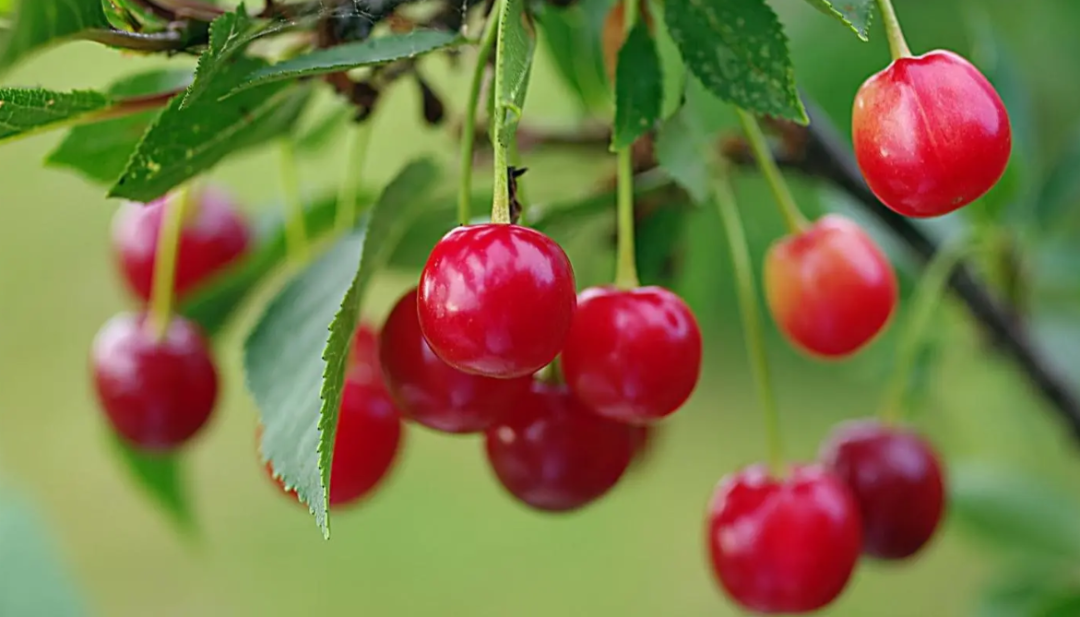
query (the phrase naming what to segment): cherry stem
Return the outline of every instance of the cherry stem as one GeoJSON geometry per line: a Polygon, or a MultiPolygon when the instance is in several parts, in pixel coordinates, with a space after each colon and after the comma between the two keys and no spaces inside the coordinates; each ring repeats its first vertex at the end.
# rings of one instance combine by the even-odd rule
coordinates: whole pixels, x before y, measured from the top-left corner
{"type": "Polygon", "coordinates": [[[714,195],[727,235],[736,281],[745,341],[763,414],[763,419],[767,442],[769,464],[774,474],[778,477],[784,474],[784,461],[782,441],[779,426],[779,412],[773,389],[770,370],[766,352],[755,283],[748,244],[734,194],[727,178],[727,170],[723,169],[715,184],[714,195]]]}
{"type": "Polygon", "coordinates": [[[458,220],[461,225],[466,225],[470,220],[470,214],[476,123],[480,96],[488,62],[491,56],[499,29],[499,16],[495,11],[497,7],[493,7],[487,19],[484,31],[477,50],[477,57],[471,80],[469,94],[462,128],[460,185],[458,199],[458,220]]]}
{"type": "Polygon", "coordinates": [[[911,312],[902,335],[894,371],[885,392],[880,414],[883,421],[893,423],[901,421],[907,406],[905,402],[906,392],[921,346],[924,342],[926,330],[953,272],[958,265],[976,246],[965,235],[938,250],[922,274],[912,301],[911,312]]]}
{"type": "Polygon", "coordinates": [[[185,213],[192,199],[192,191],[189,184],[180,188],[173,199],[167,199],[163,205],[164,210],[162,223],[158,233],[149,306],[150,324],[154,339],[160,342],[166,337],[172,317],[176,266],[179,249],[179,241],[185,218],[185,213]]]}
{"type": "Polygon", "coordinates": [[[891,0],[877,0],[878,5],[881,13],[890,50],[891,55],[894,60],[902,58],[912,57],[912,53],[907,43],[891,0]]]}
{"type": "Polygon", "coordinates": [[[346,163],[340,187],[337,206],[336,219],[336,228],[339,233],[347,233],[355,224],[357,216],[357,199],[360,182],[367,155],[372,130],[369,123],[352,124],[349,129],[346,163]]]}
{"type": "MultiPolygon", "coordinates": [[[[624,289],[634,289],[640,285],[636,264],[634,213],[634,172],[631,146],[625,146],[616,150],[617,162],[617,259],[615,284],[624,289]]],[[[624,0],[624,32],[627,37],[638,19],[638,0],[624,0]]]]}
{"type": "Polygon", "coordinates": [[[796,204],[795,200],[774,159],[765,137],[754,115],[736,106],[736,111],[748,142],[760,169],[769,185],[790,233],[798,233],[805,229],[809,223],[796,204]]]}
{"type": "Polygon", "coordinates": [[[509,144],[503,142],[502,135],[505,130],[507,113],[518,113],[511,108],[507,101],[503,101],[501,97],[504,88],[505,74],[505,21],[509,12],[507,6],[509,2],[519,2],[524,0],[496,0],[491,11],[497,15],[497,39],[495,43],[495,71],[493,89],[493,110],[494,116],[492,129],[493,161],[494,170],[493,199],[491,222],[499,224],[507,224],[511,223],[509,192],[509,177],[508,156],[509,144]]]}
{"type": "Polygon", "coordinates": [[[286,222],[286,234],[287,254],[293,263],[303,263],[307,261],[309,253],[309,248],[302,201],[300,193],[294,144],[288,136],[281,140],[280,150],[281,170],[281,178],[284,195],[286,222]]]}

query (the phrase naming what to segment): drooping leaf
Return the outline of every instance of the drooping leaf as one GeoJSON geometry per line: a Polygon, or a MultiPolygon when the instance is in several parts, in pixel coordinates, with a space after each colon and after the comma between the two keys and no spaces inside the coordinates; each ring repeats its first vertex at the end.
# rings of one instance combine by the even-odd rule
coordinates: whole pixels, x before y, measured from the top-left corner
{"type": "Polygon", "coordinates": [[[240,57],[218,73],[204,94],[187,107],[181,109],[182,98],[175,97],[144,136],[122,175],[110,191],[110,196],[145,202],[153,200],[186,181],[210,169],[226,157],[288,133],[310,98],[311,90],[307,88],[291,88],[284,84],[269,84],[219,102],[218,97],[229,90],[246,74],[266,64],[259,59],[240,57]]]}
{"type": "Polygon", "coordinates": [[[626,39],[619,53],[616,74],[616,108],[612,147],[618,149],[629,146],[638,138],[648,132],[659,119],[663,104],[664,84],[656,45],[644,21],[638,20],[626,39]]]}
{"type": "Polygon", "coordinates": [[[102,93],[86,90],[67,92],[59,92],[41,89],[0,88],[0,140],[9,139],[52,128],[56,128],[86,115],[106,108],[111,102],[110,98],[102,93]]]}
{"type": "Polygon", "coordinates": [[[656,145],[656,154],[659,165],[667,174],[688,192],[696,203],[705,203],[712,192],[711,182],[712,174],[710,167],[714,160],[712,154],[717,134],[722,124],[718,121],[726,117],[727,109],[698,82],[691,80],[686,85],[684,103],[674,115],[665,121],[658,133],[656,145]]]}
{"type": "Polygon", "coordinates": [[[558,8],[545,4],[537,12],[536,18],[541,37],[560,77],[579,101],[583,112],[600,110],[608,99],[608,89],[600,50],[599,29],[591,20],[586,8],[578,3],[568,7],[558,8]]]}
{"type": "Polygon", "coordinates": [[[181,455],[176,453],[153,455],[137,452],[118,438],[112,437],[115,449],[122,463],[132,475],[136,484],[145,490],[150,499],[167,514],[182,532],[194,531],[195,519],[186,490],[183,475],[181,455]]]}
{"type": "Polygon", "coordinates": [[[101,0],[21,0],[16,10],[13,28],[5,39],[5,44],[0,56],[0,71],[6,70],[22,59],[46,46],[65,41],[82,32],[95,29],[109,29],[110,25],[102,10],[101,0]]]}
{"type": "MultiPolygon", "coordinates": [[[[90,181],[110,185],[120,177],[143,135],[162,110],[152,110],[74,127],[60,144],[47,157],[45,163],[50,166],[68,168],[81,174],[90,181]]],[[[191,81],[191,72],[186,70],[156,69],[123,78],[111,86],[107,95],[116,98],[146,96],[186,87],[191,81]]]]}
{"type": "Polygon", "coordinates": [[[504,0],[500,17],[500,34],[498,38],[495,61],[497,64],[496,71],[503,76],[497,87],[498,91],[493,93],[497,107],[494,113],[503,114],[500,133],[494,136],[499,146],[508,149],[512,143],[524,103],[532,65],[532,58],[535,48],[535,34],[527,25],[524,9],[524,0],[504,0]]]}
{"type": "Polygon", "coordinates": [[[458,33],[430,30],[417,30],[404,34],[390,35],[316,51],[255,70],[235,88],[234,92],[241,92],[261,85],[304,77],[340,72],[366,66],[372,66],[410,58],[461,44],[465,41],[458,33]]]}
{"type": "Polygon", "coordinates": [[[211,24],[209,45],[199,58],[194,81],[186,92],[180,105],[181,110],[190,107],[214,82],[215,78],[226,66],[236,53],[244,49],[252,40],[251,35],[254,31],[251,20],[243,3],[234,11],[220,16],[211,24]]]}
{"type": "Polygon", "coordinates": [[[54,543],[42,526],[43,516],[20,495],[6,485],[0,492],[0,615],[22,616],[39,615],[51,617],[80,617],[89,613],[80,598],[81,594],[67,569],[61,562],[54,543]]]}
{"type": "Polygon", "coordinates": [[[678,46],[688,69],[714,94],[724,100],[754,113],[777,116],[805,124],[808,120],[795,86],[794,73],[787,46],[787,38],[775,13],[763,0],[726,0],[722,2],[702,0],[665,0],[665,19],[672,38],[678,46]]]}
{"type": "Polygon", "coordinates": [[[828,15],[834,17],[852,29],[861,40],[868,41],[868,33],[874,10],[875,0],[807,0],[808,3],[828,15]]]}
{"type": "Polygon", "coordinates": [[[438,178],[435,163],[425,160],[408,165],[387,188],[356,231],[299,274],[270,303],[244,344],[244,362],[248,386],[259,407],[263,426],[262,452],[271,462],[275,473],[308,505],[324,535],[329,535],[328,504],[329,473],[347,353],[359,317],[360,301],[369,280],[388,260],[394,247],[418,212],[424,196],[438,178]]]}

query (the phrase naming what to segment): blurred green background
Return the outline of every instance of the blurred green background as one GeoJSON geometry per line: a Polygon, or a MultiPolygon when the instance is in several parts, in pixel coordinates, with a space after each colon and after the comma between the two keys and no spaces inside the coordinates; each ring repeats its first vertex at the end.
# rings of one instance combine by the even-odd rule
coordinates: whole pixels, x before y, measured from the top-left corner
{"type": "MultiPolygon", "coordinates": [[[[223,399],[213,423],[191,450],[187,471],[201,532],[195,540],[180,537],[120,467],[88,385],[87,349],[100,324],[130,304],[111,263],[108,230],[114,209],[101,188],[40,163],[61,135],[51,134],[0,147],[0,432],[0,468],[4,484],[30,500],[90,613],[115,617],[322,615],[519,617],[694,616],[738,614],[715,586],[706,564],[702,529],[705,503],[720,476],[763,456],[763,438],[734,303],[731,272],[718,217],[713,210],[696,211],[681,244],[688,250],[678,286],[697,311],[708,336],[705,373],[693,401],[668,422],[649,464],[631,475],[607,498],[576,514],[549,517],[525,510],[505,495],[485,466],[480,441],[410,430],[401,463],[374,501],[335,516],[332,540],[326,543],[305,511],[279,494],[258,464],[253,431],[257,414],[242,385],[239,344],[254,314],[250,310],[216,344],[225,378],[223,399]]],[[[1024,471],[1076,494],[1080,474],[1076,446],[1010,362],[991,352],[961,308],[951,304],[935,321],[942,357],[914,422],[939,444],[951,465],[984,464],[1024,471]]],[[[988,25],[996,33],[1033,105],[1034,133],[1043,162],[1067,146],[1080,115],[1080,3],[1070,0],[1003,1],[896,0],[897,8],[916,53],[944,46],[984,63],[997,60],[976,45],[988,25]]],[[[950,517],[937,541],[917,561],[898,565],[862,564],[849,589],[824,615],[890,617],[973,615],[983,589],[993,581],[1000,557],[950,517]]],[[[873,413],[891,362],[896,326],[853,361],[821,365],[799,357],[768,327],[789,457],[810,459],[831,426],[842,419],[873,413]]],[[[799,82],[843,128],[849,123],[851,101],[861,81],[886,64],[889,55],[877,26],[868,45],[800,1],[774,2],[788,29],[799,82]]],[[[417,153],[432,152],[452,168],[456,151],[449,129],[421,125],[417,87],[403,81],[382,101],[364,184],[375,190],[417,153]]],[[[58,88],[101,87],[114,77],[164,62],[119,54],[91,44],[75,44],[42,54],[4,78],[4,84],[58,88]]],[[[585,193],[614,162],[604,155],[550,151],[525,154],[531,201],[570,198],[585,193]]],[[[274,149],[233,160],[212,175],[240,195],[253,212],[279,201],[274,149]]],[[[543,53],[534,74],[524,123],[573,123],[577,110],[543,53]]],[[[737,181],[756,260],[783,228],[760,181],[751,173],[737,181]]],[[[335,142],[302,165],[301,176],[307,192],[330,190],[340,174],[344,144],[335,142]]],[[[395,272],[381,277],[366,303],[371,319],[379,319],[417,273],[395,272]]],[[[425,74],[459,111],[466,70],[437,61],[423,65],[425,74]]],[[[584,282],[606,276],[610,262],[591,241],[569,245],[584,282]]],[[[798,197],[807,210],[843,208],[842,199],[797,179],[798,197]]],[[[27,562],[0,562],[0,579],[15,575],[27,562]]],[[[898,266],[910,267],[901,250],[898,266]]]]}

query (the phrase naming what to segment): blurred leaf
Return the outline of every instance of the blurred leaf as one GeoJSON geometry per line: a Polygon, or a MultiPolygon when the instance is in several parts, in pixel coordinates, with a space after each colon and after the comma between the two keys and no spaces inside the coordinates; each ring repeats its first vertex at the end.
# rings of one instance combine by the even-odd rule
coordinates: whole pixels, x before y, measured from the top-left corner
{"type": "Polygon", "coordinates": [[[500,134],[493,136],[499,147],[509,150],[513,140],[524,102],[529,80],[535,44],[535,34],[526,28],[526,17],[524,13],[524,0],[505,0],[501,3],[500,32],[496,44],[495,62],[497,63],[496,72],[503,76],[498,91],[493,94],[498,97],[495,113],[505,114],[500,134]]]}
{"type": "Polygon", "coordinates": [[[227,157],[285,134],[291,129],[310,97],[311,91],[307,88],[290,88],[280,84],[273,84],[247,91],[224,101],[217,100],[219,95],[229,90],[245,75],[266,63],[252,58],[240,57],[217,74],[213,84],[208,86],[205,94],[187,107],[180,109],[181,97],[175,97],[144,136],[123,174],[110,191],[110,197],[118,197],[140,202],[148,202],[208,170],[227,157]]]}
{"type": "Polygon", "coordinates": [[[176,453],[157,455],[146,454],[135,450],[113,435],[115,449],[123,464],[133,476],[136,482],[157,505],[161,507],[182,532],[194,531],[196,522],[192,511],[182,475],[182,466],[181,455],[176,453]]]}
{"type": "Polygon", "coordinates": [[[458,33],[432,30],[415,30],[409,33],[390,35],[316,51],[252,71],[229,95],[266,84],[299,78],[333,73],[405,59],[462,44],[464,40],[458,33]]]}
{"type": "Polygon", "coordinates": [[[41,89],[0,88],[0,140],[9,139],[65,124],[87,114],[105,109],[111,102],[110,98],[101,93],[87,90],[64,92],[59,92],[41,89]]]}
{"type": "MultiPolygon", "coordinates": [[[[663,80],[664,101],[660,118],[667,118],[674,114],[682,104],[682,99],[687,83],[687,72],[678,47],[672,39],[665,24],[662,22],[653,26],[654,36],[657,48],[663,80]]],[[[663,13],[663,6],[654,2],[653,13],[659,15],[663,13]]]]}
{"type": "Polygon", "coordinates": [[[1075,580],[1070,580],[1071,573],[1068,569],[1046,567],[1030,563],[1023,563],[1009,569],[1004,576],[1000,576],[981,594],[975,613],[975,617],[1075,617],[1080,614],[1080,587],[1075,580]]]}
{"type": "Polygon", "coordinates": [[[582,110],[586,112],[598,110],[606,104],[608,97],[608,89],[600,49],[599,30],[590,20],[585,7],[578,3],[562,9],[547,4],[535,15],[545,46],[559,76],[581,103],[582,110]]]}
{"type": "MultiPolygon", "coordinates": [[[[162,111],[154,110],[78,126],[72,129],[61,143],[46,158],[46,165],[68,168],[81,174],[91,181],[110,185],[116,181],[122,173],[146,130],[162,111]]],[[[156,69],[123,78],[110,87],[108,95],[119,98],[150,95],[184,87],[191,82],[191,72],[186,70],[156,69]]]]}
{"type": "Polygon", "coordinates": [[[350,106],[342,105],[336,105],[332,110],[327,112],[313,125],[297,137],[296,142],[297,153],[307,153],[320,150],[332,139],[337,136],[350,121],[356,110],[350,106]]]}
{"type": "Polygon", "coordinates": [[[704,3],[693,0],[665,0],[665,18],[670,34],[680,50],[687,68],[716,96],[752,112],[784,118],[805,124],[808,120],[795,86],[794,73],[787,46],[787,38],[775,13],[763,0],[729,0],[725,2],[704,3]]]}
{"type": "Polygon", "coordinates": [[[684,230],[689,218],[691,204],[666,201],[662,205],[640,219],[636,225],[635,251],[639,277],[643,285],[660,285],[670,287],[678,266],[684,241],[684,230]]]}
{"type": "Polygon", "coordinates": [[[1045,178],[1037,189],[1034,208],[1034,220],[1039,229],[1048,232],[1053,232],[1055,228],[1065,222],[1064,218],[1073,213],[1075,207],[1080,201],[1080,127],[1073,131],[1064,149],[1052,164],[1045,178]]]}
{"type": "Polygon", "coordinates": [[[59,559],[53,542],[42,527],[43,515],[8,487],[0,492],[0,615],[7,616],[78,617],[88,614],[74,582],[59,559]]]}
{"type": "Polygon", "coordinates": [[[679,111],[665,122],[659,130],[655,150],[660,167],[673,179],[688,192],[697,204],[708,201],[711,190],[712,171],[709,166],[715,161],[712,155],[716,135],[722,125],[717,121],[725,116],[717,107],[727,107],[703,89],[699,82],[691,80],[687,83],[685,101],[679,111]]]}
{"type": "Polygon", "coordinates": [[[977,465],[970,465],[954,470],[951,474],[951,511],[965,529],[1002,549],[1026,555],[1058,559],[1080,560],[1080,517],[1075,516],[1079,506],[1070,496],[1046,484],[1041,478],[1012,471],[999,470],[977,465]]]}
{"type": "Polygon", "coordinates": [[[0,71],[7,69],[30,54],[46,46],[64,41],[86,30],[99,29],[109,29],[110,25],[102,10],[101,0],[21,0],[15,12],[15,21],[12,29],[5,38],[6,45],[0,53],[0,71]]]}
{"type": "Polygon", "coordinates": [[[659,119],[663,102],[663,78],[656,46],[644,21],[638,20],[619,52],[616,76],[616,107],[612,146],[616,149],[628,147],[641,136],[648,132],[659,119]]]}
{"type": "Polygon", "coordinates": [[[244,344],[244,362],[248,386],[259,407],[263,426],[262,451],[289,490],[294,488],[313,514],[325,536],[329,536],[328,497],[329,475],[347,353],[358,318],[364,290],[374,273],[384,266],[394,247],[418,213],[425,194],[434,186],[439,171],[429,159],[408,165],[385,190],[364,222],[354,233],[338,242],[330,251],[294,278],[270,303],[244,344]]]}
{"type": "Polygon", "coordinates": [[[242,2],[236,11],[222,15],[213,21],[210,27],[209,45],[199,58],[194,81],[184,95],[179,108],[184,109],[188,108],[214,84],[214,80],[236,53],[242,50],[253,40],[250,35],[253,31],[252,22],[247,13],[245,6],[242,2]]]}
{"type": "Polygon", "coordinates": [[[867,41],[869,28],[874,12],[875,0],[806,0],[809,4],[826,14],[836,18],[853,30],[861,40],[867,41]]]}

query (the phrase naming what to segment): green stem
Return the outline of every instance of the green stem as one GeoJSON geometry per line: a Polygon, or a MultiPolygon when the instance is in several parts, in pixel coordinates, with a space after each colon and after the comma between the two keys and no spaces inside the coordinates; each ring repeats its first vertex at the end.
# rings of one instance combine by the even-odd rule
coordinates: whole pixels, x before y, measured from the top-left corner
{"type": "Polygon", "coordinates": [[[897,422],[901,420],[905,409],[905,395],[925,332],[954,269],[977,245],[962,237],[938,250],[922,274],[911,304],[911,312],[900,342],[895,369],[885,392],[881,409],[881,418],[886,422],[897,422]]]}
{"type": "Polygon", "coordinates": [[[180,236],[184,221],[186,211],[192,198],[191,186],[183,186],[173,198],[166,201],[164,208],[163,218],[158,237],[155,255],[151,293],[149,308],[150,323],[155,340],[162,341],[166,337],[172,317],[173,308],[175,275],[180,236]]]}
{"type": "Polygon", "coordinates": [[[291,138],[286,137],[281,140],[280,150],[281,170],[280,169],[286,213],[286,235],[287,253],[292,263],[304,263],[308,260],[309,250],[307,234],[305,226],[302,200],[300,194],[299,183],[295,153],[295,148],[291,138]]]}
{"type": "Polygon", "coordinates": [[[912,57],[912,53],[907,43],[891,0],[877,0],[878,5],[880,10],[892,58],[896,60],[901,58],[912,57]]]}
{"type": "Polygon", "coordinates": [[[724,170],[715,185],[714,197],[722,217],[728,241],[735,273],[745,340],[762,410],[768,450],[768,459],[773,472],[777,476],[784,475],[784,458],[779,426],[779,412],[774,393],[764,339],[748,244],[733,192],[724,170]]]}
{"type": "Polygon", "coordinates": [[[509,144],[503,142],[502,136],[506,122],[506,116],[509,110],[505,101],[501,100],[501,94],[504,90],[505,70],[504,63],[505,51],[505,20],[508,12],[506,8],[507,2],[520,0],[496,0],[492,8],[498,19],[496,47],[495,72],[493,86],[494,116],[492,129],[494,178],[491,222],[499,224],[509,224],[511,220],[510,214],[509,193],[508,154],[509,144]]]}
{"type": "Polygon", "coordinates": [[[461,139],[461,160],[460,185],[458,199],[458,220],[461,225],[467,225],[471,217],[470,211],[476,125],[480,94],[483,83],[487,65],[494,47],[498,30],[499,15],[495,12],[498,7],[493,5],[492,13],[488,16],[484,31],[477,50],[478,55],[471,79],[468,102],[467,101],[461,139]]]}
{"type": "Polygon", "coordinates": [[[799,210],[791,193],[774,159],[765,137],[754,115],[740,108],[736,107],[737,114],[760,169],[769,185],[790,233],[798,233],[808,226],[808,221],[799,210]]]}
{"type": "MultiPolygon", "coordinates": [[[[617,162],[617,260],[615,284],[624,289],[633,289],[640,285],[636,264],[634,216],[634,190],[632,147],[628,145],[616,150],[617,162]]],[[[638,0],[624,0],[624,31],[627,37],[638,19],[638,0]]]]}
{"type": "Polygon", "coordinates": [[[355,224],[357,217],[357,197],[372,130],[369,123],[350,125],[348,139],[349,143],[346,158],[346,164],[341,182],[337,205],[336,220],[336,228],[339,233],[347,233],[355,224]]]}

